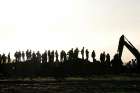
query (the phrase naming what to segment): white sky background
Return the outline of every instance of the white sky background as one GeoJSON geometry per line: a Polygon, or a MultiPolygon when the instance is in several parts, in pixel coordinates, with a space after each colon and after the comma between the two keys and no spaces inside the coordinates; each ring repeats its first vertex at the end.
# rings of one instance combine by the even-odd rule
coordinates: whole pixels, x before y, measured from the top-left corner
{"type": "MultiPolygon", "coordinates": [[[[94,49],[99,57],[99,53],[103,51],[109,52],[112,56],[116,53],[120,36],[123,34],[132,42],[134,46],[140,50],[140,44],[139,40],[140,30],[140,0],[0,0],[0,53],[6,53],[10,51],[14,52],[17,50],[24,50],[29,48],[33,50],[56,49],[60,50],[62,49],[66,50],[77,47],[80,49],[84,46],[90,50],[94,49]]],[[[131,58],[133,56],[125,49],[124,56],[125,61],[131,58]]]]}

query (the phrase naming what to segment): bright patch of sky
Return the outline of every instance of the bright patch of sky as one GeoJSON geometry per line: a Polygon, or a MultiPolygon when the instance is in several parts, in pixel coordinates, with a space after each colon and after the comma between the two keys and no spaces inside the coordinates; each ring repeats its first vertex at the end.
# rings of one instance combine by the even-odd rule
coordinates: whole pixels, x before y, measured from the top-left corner
{"type": "MultiPolygon", "coordinates": [[[[97,52],[97,56],[99,56],[100,52],[104,51],[109,52],[112,56],[116,53],[119,39],[119,38],[123,33],[134,45],[134,46],[140,50],[140,44],[139,40],[140,30],[140,1],[138,0],[1,0],[0,3],[0,52],[3,53],[11,51],[31,49],[36,50],[55,49],[62,50],[62,49],[66,50],[78,47],[80,50],[84,46],[90,50],[94,49],[97,52]]],[[[124,55],[125,60],[129,59],[130,61],[131,56],[128,52],[124,52],[125,56],[124,55]]]]}

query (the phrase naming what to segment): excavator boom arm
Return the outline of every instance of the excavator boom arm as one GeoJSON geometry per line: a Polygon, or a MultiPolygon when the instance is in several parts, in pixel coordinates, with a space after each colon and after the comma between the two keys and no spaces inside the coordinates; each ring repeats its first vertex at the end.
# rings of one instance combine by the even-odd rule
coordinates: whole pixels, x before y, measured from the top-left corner
{"type": "Polygon", "coordinates": [[[132,45],[132,43],[130,43],[130,41],[128,41],[128,39],[126,37],[124,37],[124,35],[123,35],[120,37],[119,46],[118,46],[118,54],[119,54],[119,58],[121,58],[122,55],[123,49],[124,46],[126,46],[130,52],[132,53],[136,58],[137,59],[137,62],[140,62],[140,54],[139,51],[132,45]],[[125,38],[126,38],[127,41],[125,41],[125,38]],[[128,41],[128,42],[127,41],[128,41]]]}

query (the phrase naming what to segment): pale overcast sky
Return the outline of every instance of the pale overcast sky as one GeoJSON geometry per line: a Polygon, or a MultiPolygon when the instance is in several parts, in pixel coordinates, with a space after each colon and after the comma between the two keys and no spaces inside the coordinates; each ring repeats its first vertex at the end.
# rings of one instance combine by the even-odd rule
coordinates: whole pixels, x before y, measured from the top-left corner
{"type": "MultiPolygon", "coordinates": [[[[61,50],[62,49],[66,50],[72,48],[78,47],[80,49],[84,46],[90,50],[94,49],[97,53],[98,57],[100,52],[104,51],[109,52],[112,56],[116,53],[118,45],[119,38],[123,33],[129,39],[136,48],[140,50],[140,44],[139,40],[140,30],[140,0],[0,0],[0,51],[1,53],[9,51],[22,50],[30,48],[34,50],[55,49],[61,50]]],[[[127,48],[124,54],[127,59],[131,58],[131,54],[128,54],[127,48]]]]}

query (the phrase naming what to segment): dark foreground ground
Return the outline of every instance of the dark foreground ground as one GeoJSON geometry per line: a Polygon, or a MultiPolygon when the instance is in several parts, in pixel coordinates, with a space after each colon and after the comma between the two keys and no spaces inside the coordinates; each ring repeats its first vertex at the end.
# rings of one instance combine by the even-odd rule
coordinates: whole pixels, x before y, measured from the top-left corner
{"type": "Polygon", "coordinates": [[[46,79],[17,79],[19,80],[10,79],[0,80],[0,93],[140,93],[140,81],[139,77],[133,78],[134,79],[128,78],[121,78],[117,77],[113,78],[102,78],[98,77],[100,78],[68,78],[64,80],[46,79]]]}

